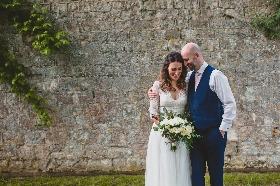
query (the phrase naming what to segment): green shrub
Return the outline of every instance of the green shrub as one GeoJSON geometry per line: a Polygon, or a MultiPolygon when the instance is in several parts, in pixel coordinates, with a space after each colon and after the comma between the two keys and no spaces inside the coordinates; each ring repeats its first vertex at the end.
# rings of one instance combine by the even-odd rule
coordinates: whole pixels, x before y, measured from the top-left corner
{"type": "Polygon", "coordinates": [[[254,18],[252,22],[252,25],[261,31],[264,35],[270,39],[279,39],[280,37],[280,0],[270,0],[267,2],[272,9],[272,13],[267,15],[268,14],[263,14],[257,13],[254,18]]]}
{"type": "MultiPolygon", "coordinates": [[[[6,24],[12,23],[17,29],[20,34],[31,36],[32,40],[31,42],[34,50],[38,50],[41,56],[53,54],[62,49],[64,49],[71,43],[67,40],[67,36],[65,32],[56,30],[51,22],[47,19],[48,11],[46,10],[40,9],[38,4],[31,5],[27,2],[15,0],[12,1],[8,0],[0,0],[0,15],[4,16],[8,19],[6,24]]],[[[24,100],[31,104],[33,110],[38,114],[39,120],[37,124],[49,126],[51,123],[51,119],[46,108],[46,101],[35,92],[33,87],[32,89],[27,81],[26,75],[24,71],[24,66],[18,63],[16,56],[10,53],[7,47],[2,40],[0,47],[0,83],[8,83],[11,87],[10,91],[18,97],[18,96],[22,95],[24,100]]]]}

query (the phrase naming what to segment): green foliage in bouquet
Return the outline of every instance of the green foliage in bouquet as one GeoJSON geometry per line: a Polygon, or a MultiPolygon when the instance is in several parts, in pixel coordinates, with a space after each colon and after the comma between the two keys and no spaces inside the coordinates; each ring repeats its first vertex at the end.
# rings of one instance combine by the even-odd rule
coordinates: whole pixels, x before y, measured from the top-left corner
{"type": "Polygon", "coordinates": [[[179,142],[180,142],[184,143],[188,151],[189,152],[190,152],[194,138],[198,138],[202,136],[196,134],[194,128],[193,123],[188,121],[187,119],[187,115],[183,114],[178,114],[171,111],[169,111],[165,108],[163,108],[164,113],[160,113],[159,118],[159,123],[157,127],[153,127],[154,131],[158,131],[161,132],[162,137],[168,138],[170,140],[171,148],[172,151],[175,151],[177,147],[176,147],[179,142]]]}

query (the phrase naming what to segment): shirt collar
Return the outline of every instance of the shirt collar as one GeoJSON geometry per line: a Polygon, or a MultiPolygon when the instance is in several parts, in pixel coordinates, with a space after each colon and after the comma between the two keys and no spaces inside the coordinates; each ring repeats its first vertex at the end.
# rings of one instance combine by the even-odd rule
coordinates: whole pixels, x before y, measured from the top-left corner
{"type": "Polygon", "coordinates": [[[200,68],[197,72],[199,72],[201,75],[203,73],[205,69],[208,65],[205,61],[204,62],[200,68]]]}

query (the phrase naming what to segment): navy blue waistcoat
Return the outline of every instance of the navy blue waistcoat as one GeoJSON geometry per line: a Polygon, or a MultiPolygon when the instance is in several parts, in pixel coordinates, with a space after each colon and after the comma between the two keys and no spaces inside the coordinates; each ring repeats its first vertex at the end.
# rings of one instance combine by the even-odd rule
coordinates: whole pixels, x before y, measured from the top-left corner
{"type": "Polygon", "coordinates": [[[222,103],[217,96],[216,93],[211,90],[209,84],[211,72],[216,69],[209,65],[205,68],[205,69],[203,73],[198,86],[195,92],[195,71],[191,74],[188,86],[188,98],[190,114],[190,117],[193,122],[196,129],[203,130],[212,127],[216,126],[220,126],[220,125],[222,121],[222,116],[224,112],[222,103]]]}

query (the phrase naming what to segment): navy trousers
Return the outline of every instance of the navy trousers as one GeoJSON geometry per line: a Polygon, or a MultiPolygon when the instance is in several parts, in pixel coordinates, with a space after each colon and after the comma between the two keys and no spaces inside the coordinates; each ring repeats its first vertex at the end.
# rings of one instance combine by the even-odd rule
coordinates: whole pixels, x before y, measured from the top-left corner
{"type": "Polygon", "coordinates": [[[210,182],[211,186],[223,186],[223,175],[224,157],[224,153],[226,145],[227,137],[226,133],[223,139],[218,127],[213,127],[201,131],[197,130],[195,131],[203,137],[196,139],[192,146],[194,147],[191,150],[190,154],[192,169],[192,186],[205,186],[205,178],[204,178],[206,171],[206,162],[207,164],[210,177],[210,182]]]}

